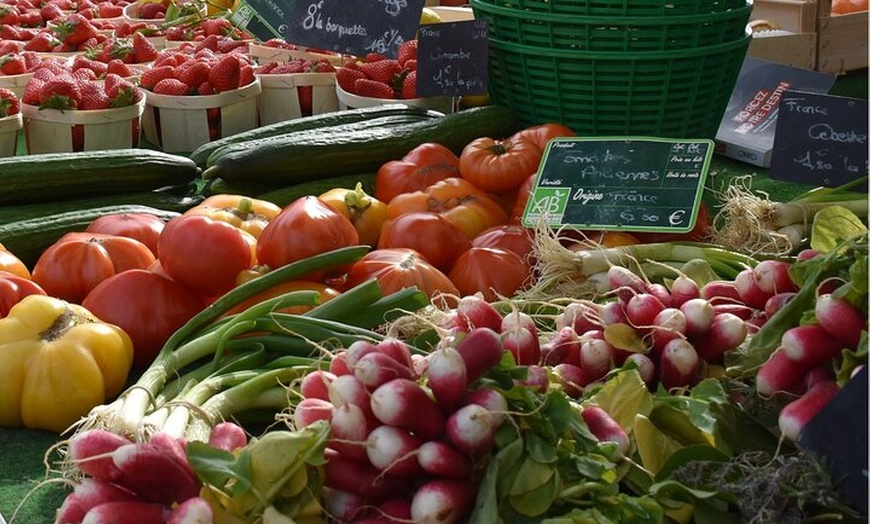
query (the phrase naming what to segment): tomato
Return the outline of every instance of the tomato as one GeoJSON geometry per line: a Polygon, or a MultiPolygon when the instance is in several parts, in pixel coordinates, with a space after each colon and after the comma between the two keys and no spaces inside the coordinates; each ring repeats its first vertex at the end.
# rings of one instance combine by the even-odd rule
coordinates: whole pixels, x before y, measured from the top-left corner
{"type": "Polygon", "coordinates": [[[377,246],[383,223],[387,220],[387,204],[369,195],[362,189],[362,185],[358,183],[355,189],[334,188],[318,197],[337,212],[343,214],[351,221],[359,236],[360,243],[372,246],[377,246]]]}
{"type": "Polygon", "coordinates": [[[487,137],[478,138],[466,145],[460,155],[459,166],[461,177],[468,181],[481,190],[494,193],[505,193],[517,190],[526,178],[537,171],[543,155],[542,149],[530,138],[520,135],[516,135],[503,141],[487,137]]]}
{"type": "Polygon", "coordinates": [[[116,325],[125,331],[132,338],[134,351],[133,368],[143,369],[151,363],[169,336],[205,307],[205,302],[192,290],[154,272],[142,269],[131,269],[117,274],[100,283],[83,300],[82,305],[103,321],[116,325]]]}
{"type": "Polygon", "coordinates": [[[406,248],[414,250],[435,267],[447,272],[458,256],[471,247],[471,242],[465,233],[443,216],[432,212],[411,212],[387,221],[384,226],[378,248],[406,248]]]}
{"type": "Polygon", "coordinates": [[[633,232],[640,242],[647,243],[651,243],[666,242],[682,240],[705,242],[710,240],[712,223],[712,217],[708,205],[702,201],[699,207],[698,216],[695,225],[692,230],[686,233],[659,233],[633,232]]]}
{"type": "Polygon", "coordinates": [[[530,265],[534,265],[534,259],[532,255],[534,244],[534,238],[535,234],[533,230],[518,225],[508,224],[493,227],[486,230],[473,239],[471,243],[472,247],[488,247],[502,249],[513,252],[519,255],[521,259],[530,265]]]}
{"type": "Polygon", "coordinates": [[[521,130],[515,133],[513,137],[521,136],[529,139],[533,142],[543,151],[545,151],[548,143],[551,139],[561,137],[570,137],[575,136],[574,131],[565,125],[558,123],[546,123],[529,127],[521,130]]]}
{"type": "MultiPolygon", "coordinates": [[[[359,244],[359,235],[350,220],[345,216],[335,211],[324,202],[315,196],[304,196],[290,203],[266,226],[257,242],[257,251],[258,263],[266,265],[274,269],[305,258],[337,249],[359,244]]],[[[307,275],[306,279],[320,281],[326,276],[326,272],[318,272],[317,274],[307,275]]],[[[337,273],[344,273],[349,266],[333,269],[337,273]]]]}
{"type": "Polygon", "coordinates": [[[64,235],[42,253],[34,266],[32,273],[33,280],[43,288],[47,294],[71,302],[78,303],[99,283],[117,273],[130,269],[145,269],[155,260],[154,255],[146,245],[134,239],[115,235],[106,235],[97,233],[71,232],[64,235]]]}
{"type": "MultiPolygon", "coordinates": [[[[301,280],[295,280],[281,283],[269,289],[259,293],[230,309],[227,314],[236,314],[256,304],[268,299],[293,291],[307,290],[318,292],[320,303],[323,303],[340,295],[340,291],[332,287],[320,282],[301,280]]],[[[283,313],[294,314],[302,314],[313,308],[313,306],[290,306],[282,309],[278,310],[283,313]]],[[[253,270],[241,272],[237,281],[240,284],[250,279],[263,274],[253,270]]]]}
{"type": "Polygon", "coordinates": [[[255,253],[257,240],[250,234],[226,222],[216,220],[204,215],[191,214],[173,218],[166,225],[160,237],[158,247],[160,264],[162,268],[172,279],[202,295],[212,297],[224,294],[236,285],[236,277],[240,272],[253,266],[256,262],[255,253]]]}
{"type": "Polygon", "coordinates": [[[95,233],[122,236],[138,240],[147,246],[155,256],[158,256],[157,248],[159,237],[165,225],[165,221],[156,215],[149,213],[120,213],[101,216],[90,223],[85,231],[91,233],[95,233]]]}
{"type": "Polygon", "coordinates": [[[448,178],[460,176],[459,165],[459,159],[448,147],[435,143],[423,143],[413,149],[400,160],[389,161],[382,165],[377,172],[375,184],[375,197],[382,202],[389,203],[396,195],[422,190],[441,180],[448,178]]]}
{"type": "Polygon", "coordinates": [[[23,278],[30,279],[31,275],[30,271],[24,263],[15,255],[9,251],[0,243],[0,271],[8,272],[19,276],[23,278]]]}
{"type": "Polygon", "coordinates": [[[258,238],[268,222],[276,216],[282,209],[278,206],[268,201],[240,195],[226,194],[217,194],[208,197],[199,204],[185,211],[185,216],[194,214],[208,216],[214,220],[226,222],[258,238]]]}
{"type": "Polygon", "coordinates": [[[515,253],[501,249],[481,247],[472,247],[459,257],[448,275],[463,296],[481,293],[485,300],[494,301],[502,297],[512,297],[525,285],[530,282],[532,275],[531,268],[515,253]]]}
{"type": "Polygon", "coordinates": [[[597,230],[595,231],[587,231],[577,232],[573,234],[569,233],[562,235],[562,239],[568,249],[575,251],[594,249],[601,247],[607,248],[639,244],[641,242],[634,232],[597,230]]]}
{"type": "Polygon", "coordinates": [[[25,297],[33,294],[46,295],[46,292],[37,284],[29,279],[13,273],[5,271],[0,271],[0,318],[4,318],[8,313],[11,308],[25,297]]]}
{"type": "Polygon", "coordinates": [[[442,294],[457,296],[459,291],[449,278],[441,271],[428,262],[418,253],[412,249],[398,248],[383,248],[370,252],[352,266],[347,275],[347,287],[351,288],[373,278],[378,280],[383,294],[389,294],[407,288],[415,286],[432,300],[442,294]]]}
{"type": "Polygon", "coordinates": [[[453,177],[436,183],[422,191],[402,194],[394,198],[388,205],[388,217],[394,219],[405,213],[426,211],[439,213],[464,232],[469,240],[484,230],[495,225],[506,223],[508,214],[489,194],[479,189],[467,180],[453,177]]]}

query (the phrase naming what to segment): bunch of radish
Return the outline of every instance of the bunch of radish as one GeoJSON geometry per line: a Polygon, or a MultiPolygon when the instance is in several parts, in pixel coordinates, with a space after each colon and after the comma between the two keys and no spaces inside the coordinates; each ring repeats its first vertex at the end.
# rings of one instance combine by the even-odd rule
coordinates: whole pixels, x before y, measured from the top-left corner
{"type": "Polygon", "coordinates": [[[463,522],[471,512],[477,489],[476,464],[491,451],[497,429],[506,416],[507,402],[499,391],[486,387],[475,387],[477,379],[502,360],[505,348],[499,333],[487,327],[471,327],[466,331],[456,331],[430,354],[413,357],[408,346],[397,338],[388,338],[379,342],[357,341],[334,357],[328,370],[311,372],[298,387],[304,398],[295,406],[293,417],[297,429],[322,419],[330,421],[331,433],[325,452],[323,503],[328,513],[335,521],[367,524],[411,521],[422,524],[463,522]]]}
{"type": "MultiPolygon", "coordinates": [[[[68,443],[67,457],[82,474],[82,478],[74,483],[74,490],[66,496],[56,515],[55,524],[104,524],[127,522],[135,515],[136,522],[142,524],[210,524],[215,520],[211,506],[199,496],[201,484],[187,461],[184,441],[164,433],[155,433],[145,442],[135,442],[117,434],[103,429],[92,429],[75,435],[68,443]]],[[[245,433],[239,426],[231,423],[222,423],[215,427],[209,444],[229,450],[244,445],[245,433]]]]}

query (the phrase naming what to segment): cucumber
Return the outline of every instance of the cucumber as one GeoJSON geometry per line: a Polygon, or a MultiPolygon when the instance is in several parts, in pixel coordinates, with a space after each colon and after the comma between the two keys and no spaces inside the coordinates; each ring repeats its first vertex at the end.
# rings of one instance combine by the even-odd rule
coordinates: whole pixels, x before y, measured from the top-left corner
{"type": "Polygon", "coordinates": [[[285,121],[263,126],[208,142],[191,152],[190,157],[197,165],[204,168],[209,157],[214,151],[228,144],[250,140],[264,138],[281,134],[356,122],[386,116],[406,114],[427,114],[435,116],[434,112],[402,104],[389,104],[371,107],[329,112],[302,118],[285,121]]]}
{"type": "Polygon", "coordinates": [[[253,196],[278,188],[274,185],[270,184],[250,183],[243,181],[239,181],[229,182],[220,178],[207,180],[200,192],[206,196],[211,196],[219,194],[231,194],[249,196],[253,196]]]}
{"type": "Polygon", "coordinates": [[[252,147],[260,147],[271,142],[292,140],[303,142],[320,140],[326,137],[341,136],[348,134],[353,134],[393,128],[397,126],[429,120],[436,118],[429,114],[400,114],[380,117],[331,126],[280,134],[272,136],[242,141],[225,145],[215,150],[206,161],[206,165],[210,167],[214,165],[220,157],[234,151],[246,150],[252,147]]]}
{"type": "Polygon", "coordinates": [[[85,210],[90,208],[119,205],[142,205],[156,208],[167,211],[175,211],[181,213],[203,201],[205,197],[189,195],[178,195],[166,190],[156,190],[154,191],[127,193],[48,203],[40,203],[6,206],[0,206],[0,224],[41,217],[51,214],[72,211],[85,210]]]}
{"type": "Polygon", "coordinates": [[[258,194],[256,198],[268,201],[282,207],[286,206],[295,200],[304,196],[318,196],[334,188],[354,189],[357,183],[361,183],[363,191],[373,196],[376,173],[361,173],[320,179],[275,189],[258,194]]]}
{"type": "Polygon", "coordinates": [[[93,220],[101,216],[118,213],[152,213],[166,220],[180,215],[180,213],[141,205],[113,205],[51,214],[39,217],[0,224],[0,242],[7,250],[15,255],[31,268],[43,251],[66,233],[77,231],[84,231],[93,220]]]}
{"type": "Polygon", "coordinates": [[[151,190],[166,186],[187,183],[194,180],[199,170],[190,158],[154,150],[132,148],[126,149],[55,153],[0,158],[0,204],[17,204],[57,201],[80,198],[151,190]]]}
{"type": "Polygon", "coordinates": [[[424,142],[440,143],[458,154],[472,140],[483,136],[504,137],[516,131],[518,124],[514,113],[506,107],[494,105],[469,109],[431,120],[394,127],[369,129],[358,132],[340,134],[324,132],[311,134],[310,138],[305,139],[292,135],[261,142],[246,142],[232,146],[232,150],[224,153],[201,175],[206,178],[220,177],[228,181],[244,180],[253,182],[290,185],[323,178],[326,173],[333,176],[375,171],[385,162],[403,157],[409,151],[424,142]]]}

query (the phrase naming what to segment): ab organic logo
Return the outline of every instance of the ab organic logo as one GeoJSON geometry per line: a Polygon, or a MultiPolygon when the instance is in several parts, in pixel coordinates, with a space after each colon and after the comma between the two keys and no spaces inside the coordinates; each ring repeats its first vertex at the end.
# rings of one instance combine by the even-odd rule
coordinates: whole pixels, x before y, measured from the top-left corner
{"type": "Polygon", "coordinates": [[[543,219],[547,223],[552,225],[561,223],[571,193],[570,188],[560,187],[550,187],[546,188],[538,188],[533,194],[526,214],[525,223],[536,223],[543,219]]]}

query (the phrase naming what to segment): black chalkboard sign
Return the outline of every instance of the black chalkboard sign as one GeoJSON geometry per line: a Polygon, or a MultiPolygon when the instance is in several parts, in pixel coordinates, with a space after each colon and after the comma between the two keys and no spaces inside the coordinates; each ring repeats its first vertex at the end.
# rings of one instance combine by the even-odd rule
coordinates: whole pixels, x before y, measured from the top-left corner
{"type": "Polygon", "coordinates": [[[417,92],[420,96],[452,96],[484,94],[487,90],[488,34],[488,24],[486,20],[463,21],[420,26],[418,37],[417,92]]]}
{"type": "Polygon", "coordinates": [[[250,33],[258,39],[264,41],[274,38],[288,39],[288,28],[285,21],[295,0],[242,0],[239,5],[231,14],[230,19],[234,24],[250,33]]]}
{"type": "Polygon", "coordinates": [[[344,54],[363,56],[372,51],[392,58],[396,58],[398,47],[405,41],[415,38],[425,0],[296,0],[285,21],[289,35],[288,40],[294,43],[344,54]]]}
{"type": "Polygon", "coordinates": [[[544,223],[552,227],[571,226],[583,229],[640,231],[682,233],[691,231],[696,222],[702,193],[714,147],[712,139],[687,140],[639,137],[606,137],[598,138],[572,137],[554,139],[549,142],[522,219],[524,226],[534,227],[544,223]]]}
{"type": "Polygon", "coordinates": [[[781,101],[771,161],[770,176],[775,179],[819,186],[834,187],[868,176],[868,105],[866,100],[855,99],[808,92],[786,91],[781,101]]]}

